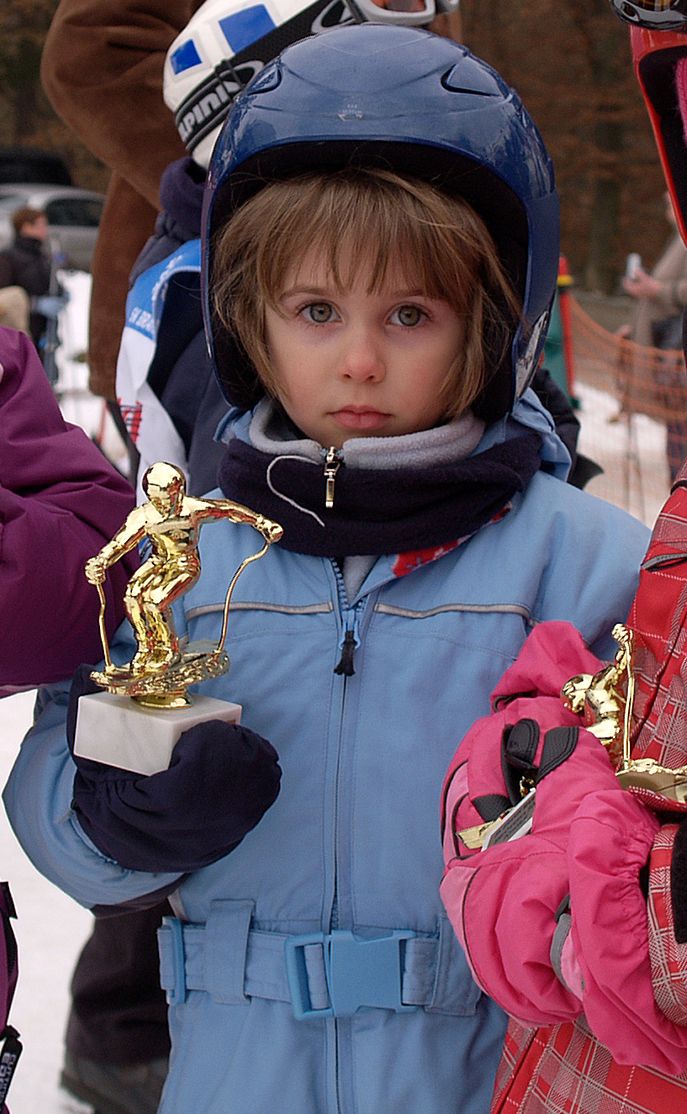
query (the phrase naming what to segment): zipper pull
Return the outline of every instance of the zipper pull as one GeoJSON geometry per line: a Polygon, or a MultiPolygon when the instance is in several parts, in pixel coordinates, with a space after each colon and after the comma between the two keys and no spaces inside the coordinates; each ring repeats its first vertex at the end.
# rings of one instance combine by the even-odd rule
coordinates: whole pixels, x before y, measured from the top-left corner
{"type": "Polygon", "coordinates": [[[346,630],[343,643],[341,657],[339,662],[333,671],[336,675],[351,676],[355,674],[354,664],[353,663],[356,646],[356,638],[353,630],[346,630]]]}
{"type": "Polygon", "coordinates": [[[344,677],[349,677],[355,675],[354,660],[355,651],[360,644],[358,625],[358,619],[360,604],[358,604],[354,610],[347,615],[343,641],[341,645],[341,657],[333,672],[344,677]]]}
{"type": "Polygon", "coordinates": [[[341,463],[339,455],[339,451],[336,447],[332,446],[326,452],[324,467],[324,474],[326,483],[325,492],[325,509],[331,509],[334,504],[335,479],[341,463]]]}

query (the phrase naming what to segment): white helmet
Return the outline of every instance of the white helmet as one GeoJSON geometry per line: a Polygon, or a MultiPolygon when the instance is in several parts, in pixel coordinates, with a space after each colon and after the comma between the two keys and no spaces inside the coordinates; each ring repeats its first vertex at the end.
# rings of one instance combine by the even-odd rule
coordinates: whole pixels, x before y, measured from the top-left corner
{"type": "Polygon", "coordinates": [[[306,37],[352,22],[390,22],[408,25],[427,25],[438,13],[457,9],[460,0],[378,0],[309,0],[206,0],[171,45],[166,55],[163,84],[164,101],[174,114],[177,127],[187,149],[197,163],[207,169],[216,138],[235,96],[264,65],[271,61],[287,46],[306,37]]]}

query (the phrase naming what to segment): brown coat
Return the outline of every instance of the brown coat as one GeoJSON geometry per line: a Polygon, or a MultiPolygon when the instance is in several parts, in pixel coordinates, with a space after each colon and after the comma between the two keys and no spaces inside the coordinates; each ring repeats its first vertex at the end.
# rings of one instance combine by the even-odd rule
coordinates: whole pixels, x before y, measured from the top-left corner
{"type": "Polygon", "coordinates": [[[131,267],[152,230],[159,205],[159,179],[167,164],[186,153],[162,96],[162,72],[167,49],[200,5],[198,0],[60,0],[44,48],[41,70],[42,84],[55,110],[81,140],[112,172],[92,266],[93,280],[89,334],[90,388],[95,393],[111,399],[115,397],[115,366],[124,320],[124,309],[131,267]]]}

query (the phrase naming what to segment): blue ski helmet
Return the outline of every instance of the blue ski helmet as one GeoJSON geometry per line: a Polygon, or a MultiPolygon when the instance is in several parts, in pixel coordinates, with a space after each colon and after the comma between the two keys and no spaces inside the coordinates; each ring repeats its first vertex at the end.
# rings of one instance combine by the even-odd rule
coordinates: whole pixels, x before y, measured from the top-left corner
{"type": "Polygon", "coordinates": [[[507,413],[532,379],[544,340],[557,277],[559,250],[559,208],[551,162],[538,130],[516,94],[494,70],[455,41],[406,27],[365,24],[332,30],[292,45],[259,73],[236,100],[216,144],[209,170],[203,217],[203,305],[207,339],[225,396],[233,405],[248,409],[265,393],[244,353],[216,318],[212,305],[213,235],[242,204],[271,181],[293,177],[307,170],[332,171],[347,167],[382,167],[429,182],[443,191],[461,196],[478,212],[489,229],[523,309],[508,352],[487,383],[474,409],[488,421],[507,413]]]}

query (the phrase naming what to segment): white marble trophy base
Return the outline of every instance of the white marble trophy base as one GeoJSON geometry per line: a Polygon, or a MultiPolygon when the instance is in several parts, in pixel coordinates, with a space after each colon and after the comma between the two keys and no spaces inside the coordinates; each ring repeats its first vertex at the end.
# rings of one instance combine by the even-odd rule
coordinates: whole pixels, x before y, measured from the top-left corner
{"type": "Polygon", "coordinates": [[[93,759],[102,763],[147,775],[168,769],[173,748],[182,733],[201,722],[218,719],[228,723],[240,723],[242,707],[237,704],[205,696],[194,696],[189,707],[167,709],[149,708],[139,705],[129,697],[104,692],[82,696],[79,701],[74,753],[80,757],[93,759]]]}

